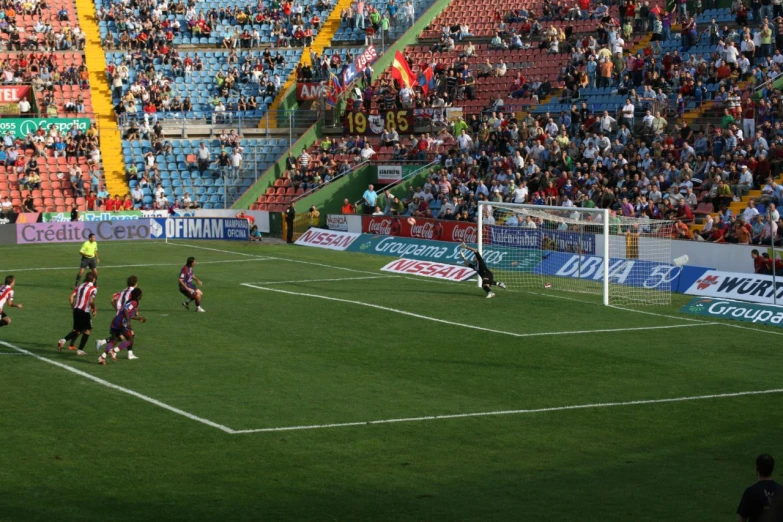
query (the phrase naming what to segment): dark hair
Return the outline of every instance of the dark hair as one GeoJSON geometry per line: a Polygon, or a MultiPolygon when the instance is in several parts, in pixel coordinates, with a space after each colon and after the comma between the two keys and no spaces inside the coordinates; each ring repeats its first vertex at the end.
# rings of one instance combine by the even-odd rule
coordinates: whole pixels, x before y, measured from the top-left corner
{"type": "Polygon", "coordinates": [[[88,237],[88,239],[92,237],[95,237],[95,234],[94,233],[90,233],[88,237]]]}
{"type": "Polygon", "coordinates": [[[85,282],[90,282],[90,283],[95,281],[95,276],[93,272],[88,272],[85,277],[85,282]]]}
{"type": "Polygon", "coordinates": [[[767,477],[771,476],[774,470],[774,459],[771,455],[767,454],[762,454],[757,457],[756,462],[756,467],[759,475],[763,477],[767,477]]]}
{"type": "Polygon", "coordinates": [[[751,252],[751,254],[757,256],[759,255],[759,251],[757,249],[753,249],[751,252]]]}
{"type": "Polygon", "coordinates": [[[132,291],[131,295],[131,299],[137,301],[141,300],[142,295],[142,291],[140,288],[136,288],[132,291]]]}
{"type": "Polygon", "coordinates": [[[9,275],[5,277],[4,285],[9,285],[11,284],[15,281],[15,277],[13,275],[9,275]]]}
{"type": "Polygon", "coordinates": [[[128,277],[127,282],[127,286],[131,287],[136,285],[138,281],[137,277],[135,275],[131,275],[133,276],[128,277]]]}
{"type": "Polygon", "coordinates": [[[186,266],[191,267],[195,261],[195,258],[193,257],[189,257],[186,262],[186,266]]]}

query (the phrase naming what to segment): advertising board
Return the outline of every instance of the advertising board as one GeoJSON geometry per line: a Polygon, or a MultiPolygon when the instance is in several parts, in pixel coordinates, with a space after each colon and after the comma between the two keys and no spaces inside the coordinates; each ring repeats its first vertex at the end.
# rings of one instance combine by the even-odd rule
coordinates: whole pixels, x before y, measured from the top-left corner
{"type": "Polygon", "coordinates": [[[151,235],[152,221],[148,219],[141,219],[137,220],[106,221],[98,222],[72,222],[28,223],[16,225],[16,239],[18,244],[38,244],[72,242],[84,242],[93,232],[99,241],[154,239],[155,237],[151,235]]]}
{"type": "Polygon", "coordinates": [[[170,218],[158,218],[151,220],[153,224],[151,235],[153,239],[186,239],[209,240],[230,240],[245,241],[249,240],[249,224],[247,219],[225,218],[194,218],[172,217],[170,218]]]}
{"type": "Polygon", "coordinates": [[[783,304],[783,277],[775,277],[768,275],[727,272],[715,270],[708,270],[684,290],[685,294],[723,299],[735,299],[759,303],[772,304],[783,304]]]}
{"type": "Polygon", "coordinates": [[[382,271],[407,275],[413,275],[457,282],[465,281],[475,276],[476,272],[474,270],[463,265],[461,266],[436,262],[404,259],[399,259],[389,263],[380,269],[382,271]]]}
{"type": "MultiPolygon", "coordinates": [[[[114,212],[104,211],[80,211],[79,216],[79,221],[99,221],[128,220],[148,218],[168,217],[168,210],[131,210],[129,211],[118,211],[114,212]]],[[[71,222],[70,212],[61,212],[57,213],[51,212],[46,212],[41,214],[44,222],[71,222]]]]}
{"type": "MultiPolygon", "coordinates": [[[[461,252],[465,253],[458,243],[381,235],[361,234],[347,249],[347,251],[382,255],[420,260],[435,261],[450,264],[462,264],[461,252]]],[[[502,267],[506,270],[529,272],[537,265],[541,257],[537,255],[530,258],[524,258],[514,253],[514,259],[507,250],[498,250],[490,246],[483,249],[483,259],[491,269],[502,267]]]]}
{"type": "Polygon", "coordinates": [[[582,234],[573,232],[522,228],[517,228],[505,226],[489,226],[484,230],[488,230],[487,243],[519,248],[531,248],[564,252],[572,252],[590,254],[595,254],[596,250],[595,234],[582,234]]]}
{"type": "Polygon", "coordinates": [[[326,225],[331,230],[338,230],[346,232],[361,233],[362,223],[362,217],[357,215],[335,214],[328,214],[326,220],[326,225]]]}
{"type": "Polygon", "coordinates": [[[40,128],[48,129],[50,125],[55,125],[58,130],[61,134],[66,134],[73,125],[80,131],[85,131],[90,128],[91,122],[89,118],[2,118],[0,121],[0,133],[4,135],[7,131],[11,131],[14,136],[20,138],[25,138],[30,133],[34,133],[40,128]]]}
{"type": "Polygon", "coordinates": [[[414,225],[410,225],[406,218],[389,216],[363,216],[362,221],[362,232],[370,234],[388,235],[440,241],[474,243],[478,242],[478,229],[476,223],[421,218],[417,218],[414,225]]]}
{"type": "MultiPolygon", "coordinates": [[[[609,264],[609,282],[648,289],[665,290],[677,292],[687,288],[708,270],[706,268],[689,266],[679,267],[670,264],[639,260],[612,258],[609,264]]],[[[604,262],[602,257],[575,254],[564,252],[546,252],[542,260],[532,272],[536,274],[596,281],[603,281],[603,270],[604,262]]]]}
{"type": "Polygon", "coordinates": [[[377,165],[377,182],[379,185],[383,185],[397,182],[402,180],[402,166],[377,165]]]}
{"type": "Polygon", "coordinates": [[[710,298],[694,298],[681,309],[682,313],[713,318],[719,318],[768,325],[778,327],[783,327],[783,308],[772,306],[710,298]]]}
{"type": "Polygon", "coordinates": [[[295,242],[296,245],[314,247],[342,251],[347,249],[361,234],[333,230],[327,230],[315,228],[310,228],[301,235],[295,242]]]}

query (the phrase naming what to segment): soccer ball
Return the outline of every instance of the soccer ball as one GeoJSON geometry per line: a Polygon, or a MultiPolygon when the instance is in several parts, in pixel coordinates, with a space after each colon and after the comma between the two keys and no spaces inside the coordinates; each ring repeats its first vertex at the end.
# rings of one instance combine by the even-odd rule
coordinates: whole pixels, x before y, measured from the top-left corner
{"type": "Polygon", "coordinates": [[[412,217],[411,217],[407,219],[407,221],[410,226],[414,226],[416,224],[416,220],[412,217]]]}

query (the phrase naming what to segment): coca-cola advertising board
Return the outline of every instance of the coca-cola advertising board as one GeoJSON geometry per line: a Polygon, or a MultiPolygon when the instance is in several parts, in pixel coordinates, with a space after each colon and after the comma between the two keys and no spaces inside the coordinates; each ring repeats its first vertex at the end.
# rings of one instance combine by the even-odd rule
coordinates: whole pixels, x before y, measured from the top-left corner
{"type": "Polygon", "coordinates": [[[470,223],[454,221],[420,218],[415,218],[415,224],[411,225],[406,217],[382,216],[363,216],[362,221],[362,232],[370,234],[382,235],[454,242],[473,244],[478,242],[478,230],[476,223],[470,223]]]}

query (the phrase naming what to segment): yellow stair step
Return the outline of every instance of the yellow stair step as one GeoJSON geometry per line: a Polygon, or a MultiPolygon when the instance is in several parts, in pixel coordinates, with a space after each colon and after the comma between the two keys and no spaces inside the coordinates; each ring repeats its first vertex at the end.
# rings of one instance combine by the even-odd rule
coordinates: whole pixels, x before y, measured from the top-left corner
{"type": "MultiPolygon", "coordinates": [[[[329,16],[324,22],[322,28],[314,39],[312,45],[308,48],[304,49],[300,59],[300,65],[309,65],[311,61],[310,58],[310,49],[321,55],[325,48],[329,47],[332,39],[341,22],[340,13],[351,5],[354,0],[338,0],[329,16]]],[[[287,92],[296,81],[296,68],[294,68],[277,94],[275,99],[269,109],[270,117],[267,123],[266,119],[262,119],[259,123],[259,127],[277,128],[277,114],[280,109],[280,105],[287,92]]]]}
{"type": "Polygon", "coordinates": [[[95,113],[95,120],[100,134],[101,150],[106,188],[111,195],[117,194],[121,196],[128,192],[128,186],[125,180],[125,171],[121,143],[121,137],[114,113],[109,84],[106,75],[106,58],[101,44],[100,33],[95,14],[95,8],[92,0],[75,0],[79,24],[86,36],[85,53],[85,63],[90,73],[91,96],[95,113]]]}

